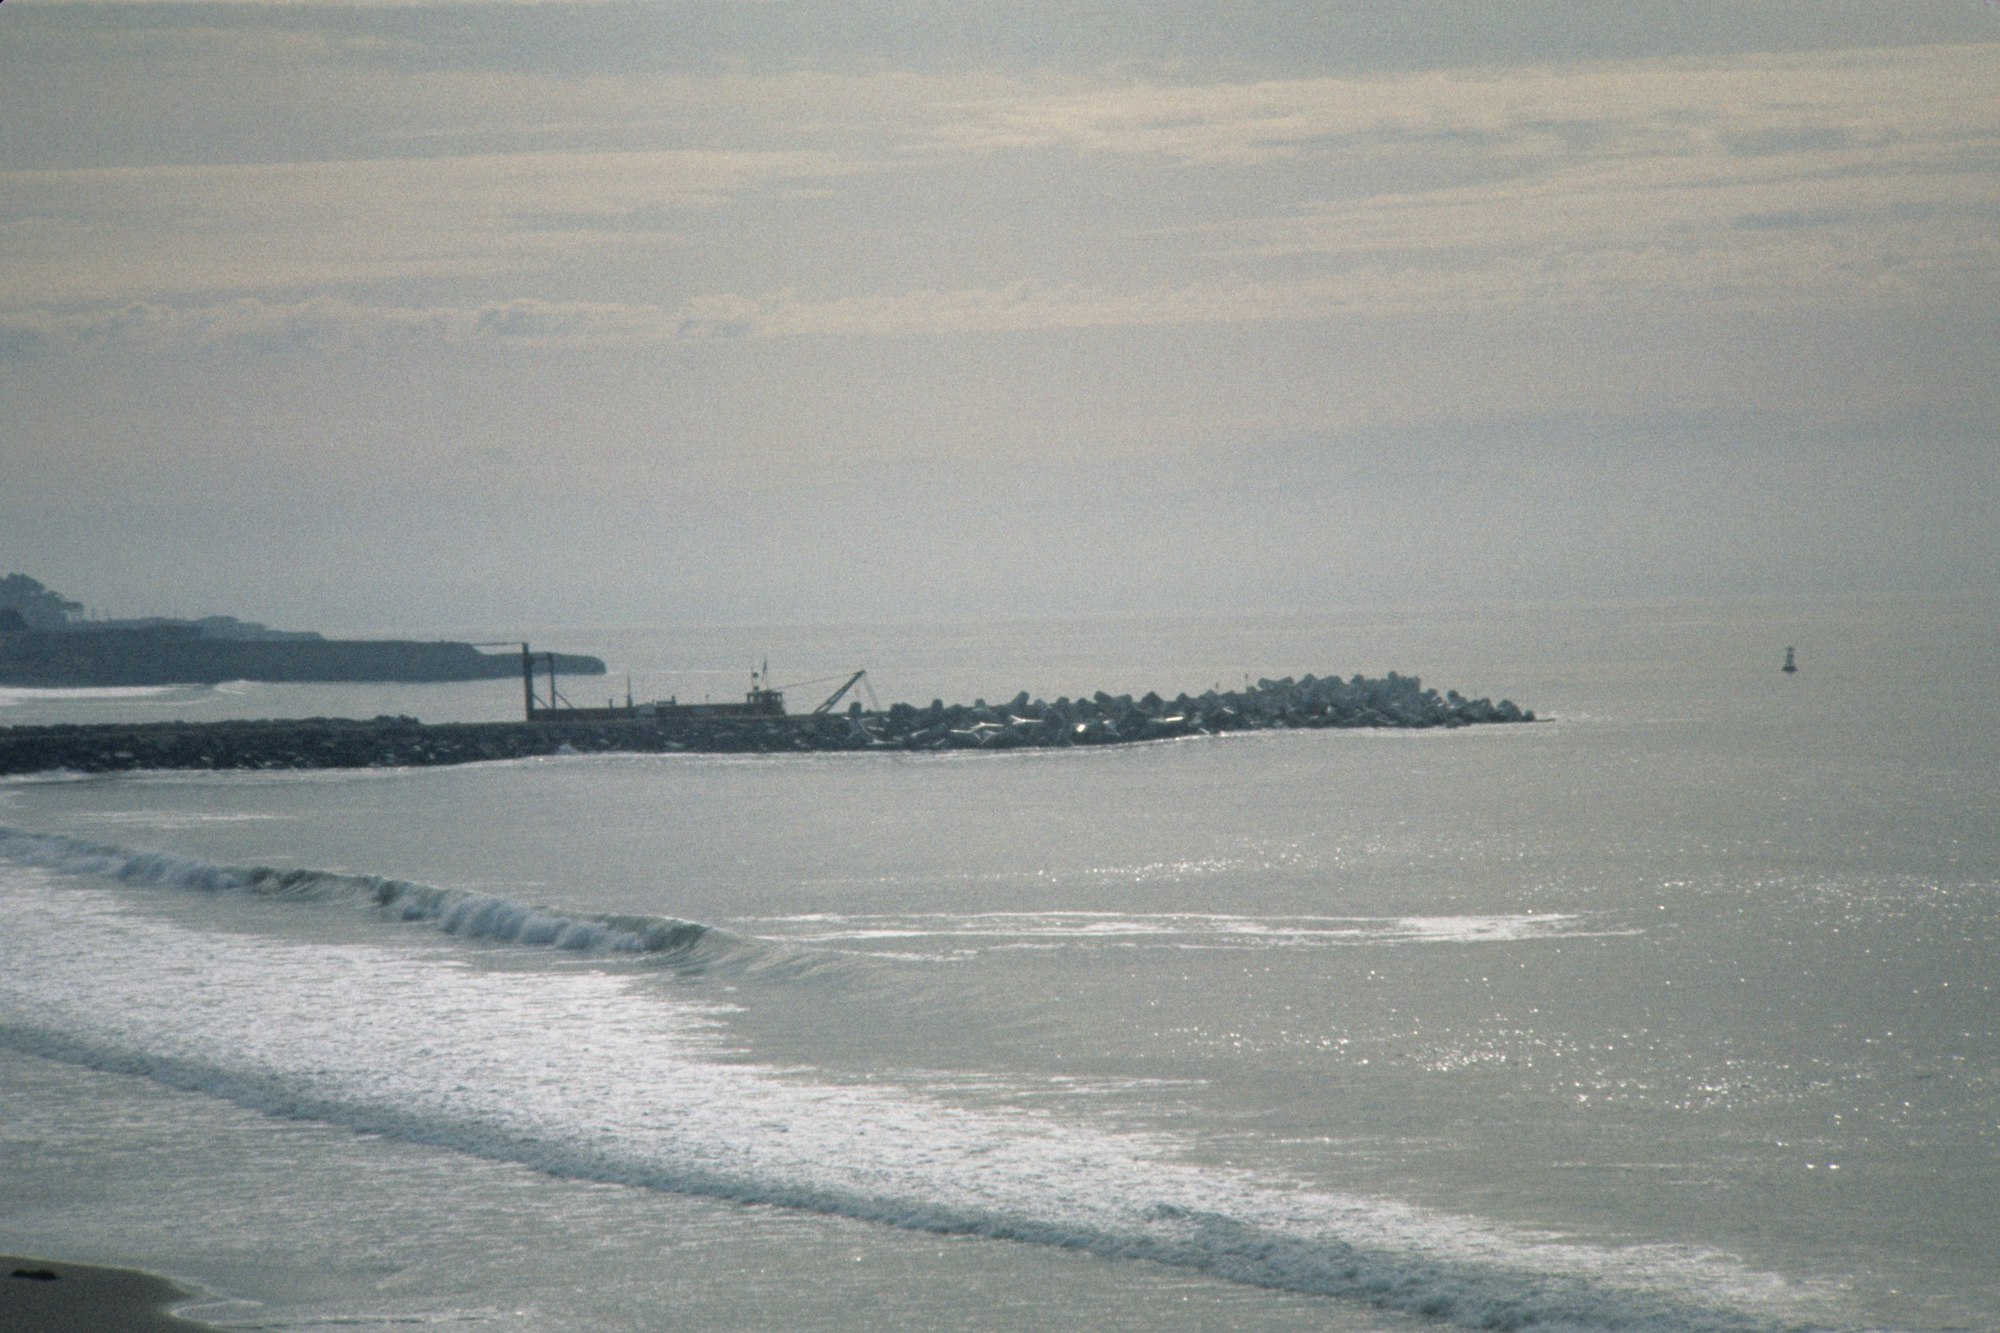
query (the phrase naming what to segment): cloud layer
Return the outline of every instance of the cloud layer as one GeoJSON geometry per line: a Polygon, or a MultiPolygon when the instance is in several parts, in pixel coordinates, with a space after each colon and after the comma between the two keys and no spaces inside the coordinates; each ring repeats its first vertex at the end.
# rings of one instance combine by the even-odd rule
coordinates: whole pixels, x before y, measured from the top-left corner
{"type": "MultiPolygon", "coordinates": [[[[806,523],[823,559],[894,549],[891,583],[938,567],[881,528],[962,477],[1031,459],[1052,492],[1134,464],[1194,478],[1252,457],[1284,478],[1274,493],[1235,476],[1216,531],[1237,585],[1262,587],[1263,531],[1365,564],[1366,552],[1257,506],[1333,494],[1387,430],[1434,442],[1441,469],[1474,476],[1532,458],[1525,421],[1638,486],[1616,439],[1673,451],[1710,438],[1872,437],[1891,453],[1927,439],[1964,442],[1997,413],[1993,313],[2000,303],[2000,16],[1942,4],[1830,18],[1828,6],[1677,3],[1625,20],[1527,0],[1502,20],[1404,1],[1316,6],[963,7],[953,22],[866,5],[43,5],[0,12],[10,111],[0,136],[0,389],[14,442],[0,462],[14,532],[46,529],[23,496],[104,495],[105,477],[147,477],[156,494],[230,491],[270,525],[302,468],[335,506],[383,505],[383,485],[425,494],[436,521],[465,538],[501,513],[548,523],[573,500],[576,549],[595,549],[589,508],[609,494],[697,493],[757,545],[773,510],[755,478],[801,471],[820,482],[887,465],[840,509],[852,522],[806,523]],[[493,464],[455,501],[466,459],[539,458],[533,477],[493,464]]],[[[1424,502],[1378,486],[1365,493],[1439,554],[1529,563],[1533,535],[1574,527],[1555,493],[1520,498],[1538,520],[1521,528],[1465,490],[1424,502]]],[[[1082,565],[1159,520],[1138,489],[1097,496],[1094,523],[1049,500],[1082,565]]],[[[1592,539],[1635,543],[1611,563],[1637,572],[1687,531],[1640,514],[1592,539]]],[[[1986,477],[1969,452],[1960,465],[1912,468],[1913,495],[1958,503],[1986,477]]],[[[964,566],[1023,557],[996,525],[959,521],[938,537],[975,542],[964,566]]],[[[1746,577],[1753,543],[1715,534],[1716,584],[1746,577]]],[[[1980,548],[1971,537],[1918,565],[1953,579],[1980,548]]],[[[1726,449],[1705,457],[1741,482],[1764,474],[1726,449]]],[[[1860,522],[1866,500],[1843,490],[1825,509],[1860,522]]]]}
{"type": "MultiPolygon", "coordinates": [[[[295,326],[457,338],[484,330],[619,342],[719,334],[863,336],[1263,319],[1672,295],[1798,303],[1925,301],[2000,270],[2000,46],[1962,46],[1773,57],[1191,84],[1129,79],[772,75],[638,81],[522,77],[475,100],[542,107],[548,133],[599,145],[220,163],[0,170],[0,234],[18,261],[0,272],[0,311],[17,331],[137,327],[202,336],[244,320],[244,300],[295,326]],[[689,137],[757,136],[755,146],[605,147],[602,140],[648,138],[632,110],[665,103],[702,109],[689,137]],[[137,299],[178,313],[135,321],[117,313],[137,299]],[[412,309],[417,289],[447,298],[412,309]]],[[[452,108],[456,79],[411,72],[392,101],[452,108]]]]}

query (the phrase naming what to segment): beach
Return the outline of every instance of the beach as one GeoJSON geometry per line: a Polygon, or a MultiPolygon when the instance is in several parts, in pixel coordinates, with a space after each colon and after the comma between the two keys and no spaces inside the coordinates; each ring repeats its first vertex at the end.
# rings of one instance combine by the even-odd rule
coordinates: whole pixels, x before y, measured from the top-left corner
{"type": "Polygon", "coordinates": [[[102,1333],[113,1328],[128,1333],[196,1333],[214,1327],[168,1314],[170,1306],[187,1299],[189,1293],[168,1279],[141,1272],[18,1256],[0,1256],[0,1268],[10,1275],[0,1287],[0,1333],[102,1333]]]}

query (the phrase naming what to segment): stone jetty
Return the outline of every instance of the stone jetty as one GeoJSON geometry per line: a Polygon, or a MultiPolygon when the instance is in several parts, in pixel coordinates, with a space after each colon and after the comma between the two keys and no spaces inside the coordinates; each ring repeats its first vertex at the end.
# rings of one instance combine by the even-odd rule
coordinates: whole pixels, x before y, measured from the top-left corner
{"type": "Polygon", "coordinates": [[[105,772],[139,769],[291,769],[442,765],[577,753],[1005,750],[1130,743],[1253,730],[1317,728],[1427,728],[1534,721],[1533,711],[1424,688],[1416,677],[1390,673],[1385,677],[1266,679],[1240,690],[1173,697],[1096,694],[1086,698],[1031,699],[1025,692],[1001,705],[897,704],[886,710],[753,718],[620,717],[606,720],[426,724],[410,717],[30,726],[0,728],[0,775],[50,771],[105,772]]]}

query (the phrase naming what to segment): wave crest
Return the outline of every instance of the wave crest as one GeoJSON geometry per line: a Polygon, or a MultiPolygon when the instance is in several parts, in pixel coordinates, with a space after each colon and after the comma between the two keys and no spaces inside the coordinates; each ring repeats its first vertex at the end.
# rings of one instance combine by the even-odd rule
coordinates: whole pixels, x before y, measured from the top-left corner
{"type": "Polygon", "coordinates": [[[66,875],[112,879],[125,884],[216,894],[238,893],[270,900],[310,903],[343,903],[369,908],[397,921],[431,925],[443,933],[466,939],[589,953],[629,954],[683,966],[769,962],[790,951],[761,940],[697,922],[668,917],[577,913],[523,903],[501,896],[389,878],[316,869],[224,865],[167,852],[126,848],[60,836],[0,828],[0,858],[66,875]]]}

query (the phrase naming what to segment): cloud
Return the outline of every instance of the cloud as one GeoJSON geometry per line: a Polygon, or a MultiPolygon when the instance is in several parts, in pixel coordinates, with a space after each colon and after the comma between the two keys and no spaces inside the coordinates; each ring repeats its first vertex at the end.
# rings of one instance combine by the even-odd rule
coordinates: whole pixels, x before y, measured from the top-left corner
{"type": "Polygon", "coordinates": [[[657,341],[674,336],[675,316],[658,308],[522,299],[457,308],[372,305],[323,296],[285,304],[247,298],[217,304],[184,306],[139,301],[100,311],[62,312],[46,309],[24,312],[0,325],[0,346],[17,343],[28,355],[99,350],[195,347],[276,354],[351,349],[392,348],[400,344],[507,344],[545,346],[583,342],[602,344],[657,341]]]}
{"type": "Polygon", "coordinates": [[[17,356],[86,344],[175,339],[295,351],[396,338],[521,345],[623,345],[704,339],[913,335],[1222,323],[1673,297],[1776,304],[1961,299],[1970,274],[2000,272],[2000,45],[1181,83],[1153,74],[718,73],[711,77],[506,77],[491,85],[424,71],[364,88],[400,107],[446,107],[408,125],[398,156],[0,171],[0,305],[17,356]],[[508,138],[543,137],[544,147],[425,155],[423,135],[505,109],[508,138]],[[604,146],[649,136],[681,146],[604,146]]]}
{"type": "Polygon", "coordinates": [[[1466,68],[1334,77],[1206,82],[1053,78],[967,98],[952,106],[936,131],[940,141],[989,149],[1056,143],[1087,153],[1156,155],[1191,161],[1294,159],[1317,148],[1456,138],[1502,152],[1580,146],[1578,138],[1595,139],[1597,151],[1713,145],[1745,157],[1824,152],[1882,140],[1886,134],[1991,131],[1996,115],[1990,94],[2000,63],[2000,46],[1985,44],[1739,57],[1466,68]]]}
{"type": "Polygon", "coordinates": [[[1732,225],[1741,230],[1777,230],[1784,231],[1805,230],[1835,226],[1852,219],[1854,215],[1850,212],[1830,209],[1790,209],[1764,213],[1740,215],[1732,220],[1732,225]]]}
{"type": "Polygon", "coordinates": [[[1728,153],[1741,156],[1768,156],[1799,153],[1835,151],[1849,147],[1855,141],[1852,133],[1841,126],[1801,126],[1762,129],[1745,133],[1725,133],[1718,137],[1728,153]]]}
{"type": "Polygon", "coordinates": [[[636,235],[658,240],[663,218],[719,208],[744,192],[774,181],[823,179],[850,169],[830,155],[793,151],[656,150],[516,153],[248,164],[0,171],[0,231],[14,260],[0,274],[0,308],[35,302],[100,301],[200,291],[311,287],[427,277],[520,274],[572,262],[582,249],[614,250],[636,235]]]}
{"type": "Polygon", "coordinates": [[[1310,320],[1344,314],[1397,313],[1455,305],[1462,310],[1512,301],[1547,287],[1546,273],[1516,265],[1492,265],[1484,271],[1444,275],[1384,266],[1305,283],[1223,281],[1121,291],[1087,284],[934,290],[816,300],[786,289],[748,296],[721,292],[670,305],[515,298],[465,306],[393,307],[325,297],[285,303],[249,298],[202,306],[139,302],[94,311],[24,310],[0,321],[0,357],[12,346],[18,359],[94,350],[195,347],[269,354],[300,354],[412,344],[606,348],[746,338],[845,337],[881,338],[1310,320]]]}

